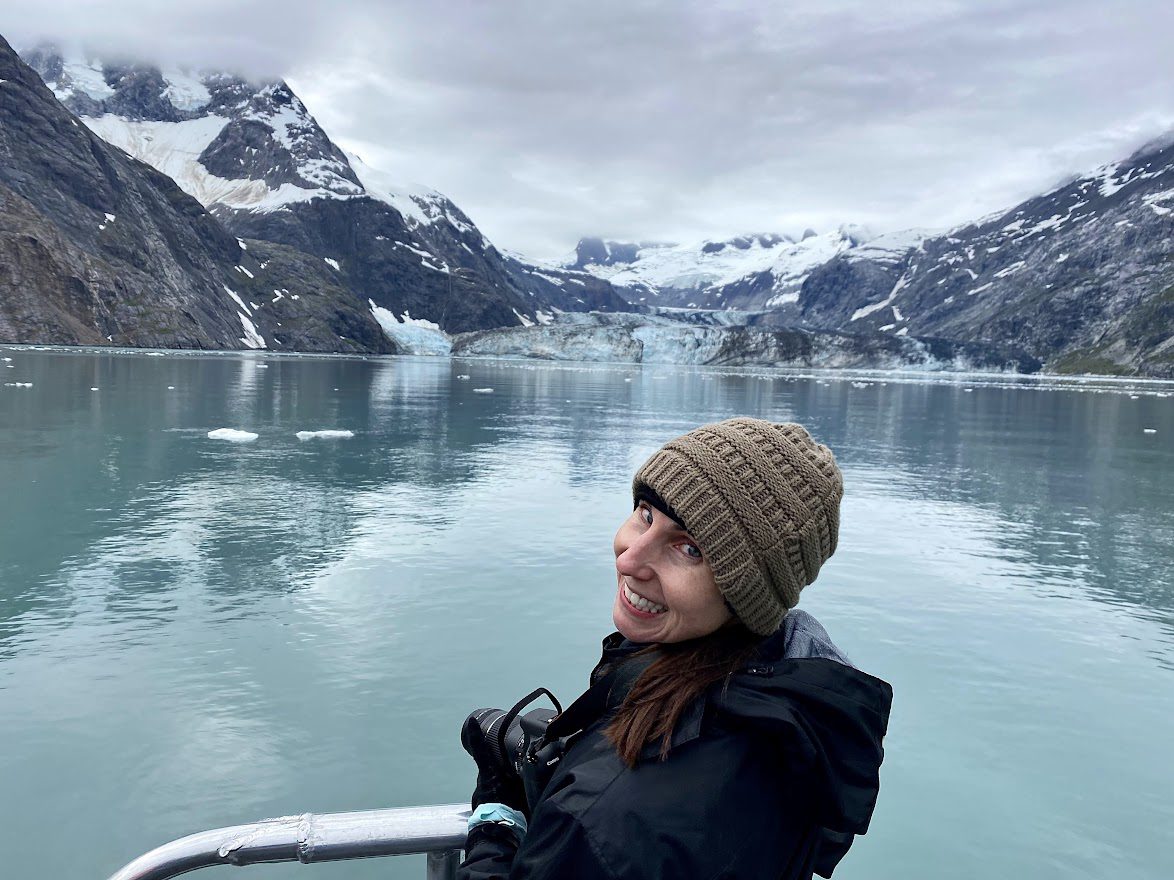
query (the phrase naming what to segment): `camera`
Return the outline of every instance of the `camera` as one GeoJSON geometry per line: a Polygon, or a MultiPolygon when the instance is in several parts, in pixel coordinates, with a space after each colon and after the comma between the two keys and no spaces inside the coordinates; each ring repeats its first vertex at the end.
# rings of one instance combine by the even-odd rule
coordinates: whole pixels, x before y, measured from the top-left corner
{"type": "Polygon", "coordinates": [[[492,708],[482,708],[470,714],[481,729],[495,764],[499,767],[519,775],[530,744],[541,740],[550,721],[557,713],[550,709],[534,709],[524,714],[511,716],[507,710],[492,708]]]}
{"type": "MultiPolygon", "coordinates": [[[[551,720],[562,712],[562,707],[554,695],[544,688],[539,688],[507,710],[492,708],[484,708],[474,711],[466,720],[466,726],[471,719],[480,727],[494,763],[499,769],[521,777],[523,763],[536,745],[542,741],[551,720]],[[521,714],[521,709],[544,693],[555,706],[555,710],[540,708],[521,714]]],[[[467,741],[464,746],[469,749],[467,741]]]]}

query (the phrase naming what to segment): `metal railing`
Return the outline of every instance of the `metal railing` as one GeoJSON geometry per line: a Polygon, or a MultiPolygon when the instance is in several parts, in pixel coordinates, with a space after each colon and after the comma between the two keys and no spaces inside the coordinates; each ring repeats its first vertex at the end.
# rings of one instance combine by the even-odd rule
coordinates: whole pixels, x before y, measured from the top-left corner
{"type": "Polygon", "coordinates": [[[463,803],[365,811],[281,817],[201,832],[172,841],[144,854],[111,876],[110,880],[165,880],[202,868],[219,865],[245,865],[280,862],[313,863],[357,858],[426,853],[428,880],[454,880],[461,850],[465,843],[470,809],[463,803]]]}

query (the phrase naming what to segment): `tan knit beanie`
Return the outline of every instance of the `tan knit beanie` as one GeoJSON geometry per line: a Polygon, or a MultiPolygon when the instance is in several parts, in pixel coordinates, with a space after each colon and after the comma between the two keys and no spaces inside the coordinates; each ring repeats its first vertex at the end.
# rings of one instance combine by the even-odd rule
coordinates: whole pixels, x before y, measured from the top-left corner
{"type": "Polygon", "coordinates": [[[802,588],[814,581],[822,565],[836,549],[843,484],[841,473],[829,448],[816,443],[802,425],[737,418],[702,426],[667,443],[642,465],[633,478],[634,494],[644,487],[652,489],[681,519],[698,544],[712,570],[718,587],[740,620],[753,632],[767,636],[777,629],[788,609],[796,605],[802,588]]]}

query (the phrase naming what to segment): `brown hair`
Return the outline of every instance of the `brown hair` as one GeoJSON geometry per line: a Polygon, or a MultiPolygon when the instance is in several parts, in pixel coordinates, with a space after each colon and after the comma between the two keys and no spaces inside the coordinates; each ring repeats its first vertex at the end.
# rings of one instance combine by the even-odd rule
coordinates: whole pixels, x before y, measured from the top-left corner
{"type": "Polygon", "coordinates": [[[732,674],[750,658],[764,637],[754,634],[739,622],[718,629],[710,635],[684,642],[659,644],[643,649],[633,657],[656,653],[660,655],[637,679],[603,733],[628,767],[634,767],[645,744],[661,738],[659,760],[664,761],[669,753],[673,731],[682,713],[712,684],[732,674]]]}

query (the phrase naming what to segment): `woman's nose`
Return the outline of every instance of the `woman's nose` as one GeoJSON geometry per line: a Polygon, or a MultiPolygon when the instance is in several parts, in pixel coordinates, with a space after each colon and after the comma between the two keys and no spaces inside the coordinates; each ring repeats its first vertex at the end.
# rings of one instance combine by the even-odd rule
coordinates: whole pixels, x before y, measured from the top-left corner
{"type": "Polygon", "coordinates": [[[616,567],[620,574],[640,580],[648,580],[652,575],[652,570],[650,565],[652,542],[648,540],[648,532],[633,540],[616,558],[616,567]]]}

